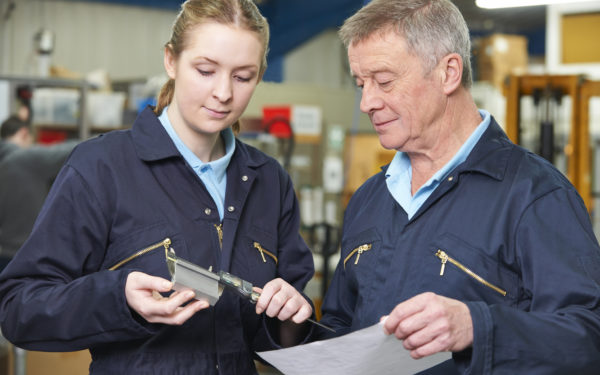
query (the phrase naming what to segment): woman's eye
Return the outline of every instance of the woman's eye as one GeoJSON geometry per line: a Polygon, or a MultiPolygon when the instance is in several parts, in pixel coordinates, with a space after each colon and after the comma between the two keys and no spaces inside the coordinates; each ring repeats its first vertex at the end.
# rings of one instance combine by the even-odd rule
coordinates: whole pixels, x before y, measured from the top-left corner
{"type": "Polygon", "coordinates": [[[204,70],[198,69],[196,70],[203,76],[209,76],[213,73],[212,72],[204,70]]]}
{"type": "Polygon", "coordinates": [[[248,82],[252,79],[250,77],[240,76],[235,76],[236,79],[241,82],[248,82]]]}

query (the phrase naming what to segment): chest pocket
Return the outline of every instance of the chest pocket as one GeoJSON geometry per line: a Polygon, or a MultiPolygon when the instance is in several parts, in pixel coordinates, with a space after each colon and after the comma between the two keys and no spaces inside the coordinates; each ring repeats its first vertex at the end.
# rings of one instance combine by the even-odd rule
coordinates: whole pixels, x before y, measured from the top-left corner
{"type": "Polygon", "coordinates": [[[436,239],[433,246],[424,254],[423,266],[419,270],[422,291],[431,291],[445,296],[462,300],[481,300],[490,303],[498,303],[506,305],[512,305],[516,304],[519,287],[519,276],[497,260],[488,255],[483,249],[478,249],[463,241],[449,234],[445,234],[436,239]]]}
{"type": "Polygon", "coordinates": [[[141,271],[150,275],[163,277],[170,280],[170,277],[166,261],[166,253],[169,248],[173,248],[179,250],[184,250],[185,243],[180,235],[176,233],[168,231],[162,223],[141,229],[122,239],[109,246],[105,262],[106,269],[113,270],[127,269],[141,271]]]}
{"type": "Polygon", "coordinates": [[[345,238],[342,243],[341,259],[343,263],[343,268],[353,289],[360,292],[357,294],[362,298],[367,299],[372,293],[375,288],[375,283],[377,272],[384,269],[379,263],[383,261],[381,245],[381,239],[375,228],[370,228],[353,236],[345,238]]]}
{"type": "Polygon", "coordinates": [[[232,273],[246,280],[259,287],[263,287],[266,283],[276,277],[279,260],[279,254],[276,236],[269,232],[256,226],[252,226],[250,232],[244,236],[233,258],[232,269],[232,273]]]}

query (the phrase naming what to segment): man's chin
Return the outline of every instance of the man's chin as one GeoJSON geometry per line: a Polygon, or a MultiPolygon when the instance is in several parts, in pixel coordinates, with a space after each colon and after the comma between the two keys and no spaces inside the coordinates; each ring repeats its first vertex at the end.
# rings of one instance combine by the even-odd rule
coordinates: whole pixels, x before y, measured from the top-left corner
{"type": "Polygon", "coordinates": [[[393,140],[389,138],[389,137],[382,134],[378,134],[379,140],[380,143],[382,147],[388,150],[398,150],[402,145],[401,143],[396,140],[393,140]]]}

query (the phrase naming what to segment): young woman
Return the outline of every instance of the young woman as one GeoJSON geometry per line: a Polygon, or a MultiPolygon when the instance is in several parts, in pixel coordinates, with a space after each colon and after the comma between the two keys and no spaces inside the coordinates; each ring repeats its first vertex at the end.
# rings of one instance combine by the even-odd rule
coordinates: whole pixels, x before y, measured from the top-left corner
{"type": "Polygon", "coordinates": [[[67,351],[89,348],[93,359],[89,372],[96,374],[254,374],[253,351],[276,347],[279,338],[312,315],[312,306],[300,292],[314,274],[312,255],[298,233],[299,211],[291,180],[275,160],[235,139],[233,131],[265,69],[269,27],[251,0],[187,0],[174,24],[171,40],[165,45],[164,66],[170,79],[159,95],[157,107],[144,109],[130,130],[112,132],[77,146],[60,173],[29,238],[0,278],[0,316],[3,334],[16,345],[30,350],[67,351]],[[192,290],[173,292],[165,257],[166,249],[173,249],[178,256],[213,271],[225,270],[263,288],[257,305],[226,291],[213,307],[204,300],[195,300],[192,290]]]}

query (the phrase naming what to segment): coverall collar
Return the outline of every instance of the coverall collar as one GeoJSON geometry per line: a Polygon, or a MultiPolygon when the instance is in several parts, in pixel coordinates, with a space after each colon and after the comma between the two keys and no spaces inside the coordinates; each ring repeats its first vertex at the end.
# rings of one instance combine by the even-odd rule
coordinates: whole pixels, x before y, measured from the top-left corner
{"type": "MultiPolygon", "coordinates": [[[[182,157],[160,122],[157,115],[153,111],[152,107],[148,106],[139,114],[132,127],[132,135],[137,155],[144,161],[156,161],[174,157],[182,157]]],[[[267,158],[264,154],[253,153],[254,155],[249,154],[245,147],[240,147],[240,142],[236,140],[236,149],[233,157],[245,160],[248,167],[257,167],[267,162],[267,158]]]]}

